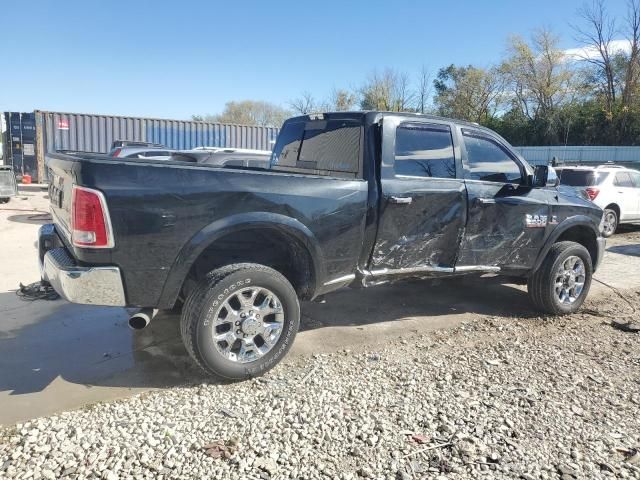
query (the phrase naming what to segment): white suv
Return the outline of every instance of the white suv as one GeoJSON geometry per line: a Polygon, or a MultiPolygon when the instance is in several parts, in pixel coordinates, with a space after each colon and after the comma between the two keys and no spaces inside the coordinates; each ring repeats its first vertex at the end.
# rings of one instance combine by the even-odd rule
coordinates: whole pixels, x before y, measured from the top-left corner
{"type": "Polygon", "coordinates": [[[582,166],[565,166],[556,168],[561,184],[582,188],[593,202],[604,210],[604,215],[602,225],[602,233],[604,237],[609,237],[615,232],[619,224],[624,223],[640,222],[640,171],[614,165],[601,165],[596,167],[582,166]]]}

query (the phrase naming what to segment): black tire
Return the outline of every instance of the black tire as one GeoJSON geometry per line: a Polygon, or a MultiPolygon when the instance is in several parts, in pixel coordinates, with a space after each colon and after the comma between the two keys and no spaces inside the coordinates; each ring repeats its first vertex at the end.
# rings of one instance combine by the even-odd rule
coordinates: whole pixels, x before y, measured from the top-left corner
{"type": "Polygon", "coordinates": [[[606,238],[610,237],[617,231],[619,224],[619,220],[617,212],[615,210],[606,208],[603,213],[603,218],[609,218],[609,222],[606,223],[611,224],[610,227],[603,225],[602,236],[606,238]]]}
{"type": "Polygon", "coordinates": [[[569,241],[563,241],[553,245],[538,270],[528,280],[528,293],[534,305],[543,312],[554,315],[564,315],[573,313],[579,309],[588,294],[591,283],[593,271],[591,256],[583,245],[569,241]],[[571,256],[575,256],[581,259],[584,265],[585,273],[584,285],[582,291],[573,303],[564,303],[560,301],[555,289],[556,273],[560,266],[571,256]]]}
{"type": "Polygon", "coordinates": [[[0,204],[9,203],[10,199],[11,198],[0,198],[0,204]]]}
{"type": "Polygon", "coordinates": [[[198,366],[208,374],[227,380],[241,380],[262,375],[277,364],[286,354],[292,345],[300,323],[300,306],[295,290],[286,278],[274,269],[259,264],[243,263],[226,266],[210,272],[189,295],[184,305],[181,318],[181,334],[185,347],[198,366]],[[217,306],[222,302],[236,289],[247,285],[267,288],[279,298],[284,315],[282,331],[274,346],[260,358],[244,363],[230,360],[219,351],[214,340],[215,326],[213,321],[217,311],[217,306]]]}

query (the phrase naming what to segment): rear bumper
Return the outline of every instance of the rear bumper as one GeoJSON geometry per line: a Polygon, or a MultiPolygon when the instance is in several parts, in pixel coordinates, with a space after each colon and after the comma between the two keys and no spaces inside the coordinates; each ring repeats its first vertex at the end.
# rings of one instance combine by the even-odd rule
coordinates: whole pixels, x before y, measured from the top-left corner
{"type": "Polygon", "coordinates": [[[53,224],[42,225],[39,231],[38,244],[40,266],[42,279],[50,283],[56,292],[72,303],[117,306],[126,306],[126,301],[120,268],[113,266],[99,266],[91,267],[79,266],[58,237],[53,224]]]}

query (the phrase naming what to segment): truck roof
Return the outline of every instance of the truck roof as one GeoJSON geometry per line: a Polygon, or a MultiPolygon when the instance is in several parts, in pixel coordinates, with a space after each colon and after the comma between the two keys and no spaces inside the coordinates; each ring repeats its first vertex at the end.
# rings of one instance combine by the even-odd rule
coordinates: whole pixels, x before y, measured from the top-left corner
{"type": "Polygon", "coordinates": [[[397,116],[409,118],[418,118],[449,122],[482,130],[489,132],[495,135],[495,132],[477,123],[446,117],[435,115],[410,112],[397,112],[378,110],[363,110],[359,111],[335,111],[311,113],[289,118],[287,121],[299,119],[312,120],[319,120],[325,117],[334,118],[365,118],[363,117],[375,118],[387,116],[397,116]]]}
{"type": "MultiPolygon", "coordinates": [[[[332,119],[348,118],[361,120],[368,124],[376,123],[380,118],[387,116],[402,117],[409,119],[419,119],[434,120],[442,122],[447,122],[461,126],[465,126],[473,129],[482,131],[488,135],[500,139],[505,145],[510,145],[508,141],[494,131],[477,123],[435,115],[410,112],[396,112],[376,110],[363,110],[361,111],[317,112],[298,116],[287,119],[284,123],[297,120],[321,120],[325,118],[332,119]]],[[[520,153],[514,150],[513,152],[522,160],[524,160],[520,153]]]]}

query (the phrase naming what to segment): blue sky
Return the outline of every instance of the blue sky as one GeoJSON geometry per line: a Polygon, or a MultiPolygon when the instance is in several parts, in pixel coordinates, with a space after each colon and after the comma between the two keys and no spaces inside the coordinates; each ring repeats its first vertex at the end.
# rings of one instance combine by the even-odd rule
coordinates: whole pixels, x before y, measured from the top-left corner
{"type": "MultiPolygon", "coordinates": [[[[266,100],[286,106],[286,102],[306,90],[322,99],[335,87],[353,87],[359,85],[373,69],[390,67],[416,75],[423,64],[433,71],[450,63],[486,66],[502,58],[508,34],[528,35],[534,29],[545,25],[561,35],[563,49],[577,46],[568,23],[579,21],[574,14],[583,1],[541,0],[376,1],[248,1],[238,0],[219,2],[209,1],[33,0],[2,2],[0,82],[0,111],[30,111],[34,109],[183,119],[191,115],[220,112],[226,101],[246,99],[266,100]]],[[[621,17],[625,9],[625,0],[608,0],[610,11],[621,17]]]]}

